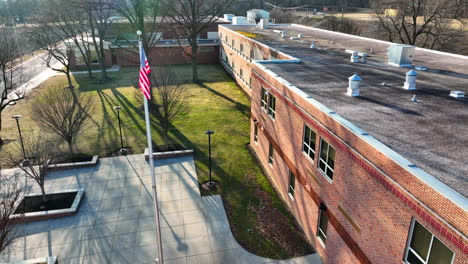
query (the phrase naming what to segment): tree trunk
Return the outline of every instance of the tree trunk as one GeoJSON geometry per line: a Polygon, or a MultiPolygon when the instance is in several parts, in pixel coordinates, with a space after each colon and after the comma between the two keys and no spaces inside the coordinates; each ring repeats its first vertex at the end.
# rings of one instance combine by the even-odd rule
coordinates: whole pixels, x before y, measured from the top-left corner
{"type": "Polygon", "coordinates": [[[46,203],[47,202],[47,198],[44,187],[44,182],[41,184],[39,184],[41,189],[43,203],[46,203]]]}
{"type": "Polygon", "coordinates": [[[88,62],[87,64],[88,74],[89,79],[93,79],[93,76],[91,66],[88,62]]]}
{"type": "MultiPolygon", "coordinates": [[[[1,114],[2,114],[0,110],[0,131],[1,134],[2,126],[2,115],[1,114]]],[[[0,147],[0,149],[3,144],[4,143],[2,138],[1,135],[0,133],[0,147]]]]}
{"type": "Polygon", "coordinates": [[[192,71],[192,80],[194,83],[198,83],[199,82],[198,75],[197,55],[198,50],[198,46],[196,38],[192,38],[191,42],[190,40],[191,51],[191,55],[192,71]]]}
{"type": "Polygon", "coordinates": [[[98,36],[100,37],[99,42],[99,50],[100,50],[98,54],[99,54],[101,70],[101,80],[105,81],[106,80],[108,79],[107,70],[106,72],[105,54],[105,50],[103,45],[102,36],[98,36]]]}
{"type": "Polygon", "coordinates": [[[68,85],[69,87],[67,88],[73,88],[73,84],[71,78],[69,68],[65,73],[65,74],[67,78],[68,85]]]}
{"type": "Polygon", "coordinates": [[[74,152],[72,141],[72,139],[67,139],[66,142],[68,146],[70,154],[73,154],[74,152]]]}

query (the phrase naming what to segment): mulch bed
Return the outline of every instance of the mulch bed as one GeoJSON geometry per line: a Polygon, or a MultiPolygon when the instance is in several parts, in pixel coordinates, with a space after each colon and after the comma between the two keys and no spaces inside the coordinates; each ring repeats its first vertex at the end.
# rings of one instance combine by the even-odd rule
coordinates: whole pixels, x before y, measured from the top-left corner
{"type": "Polygon", "coordinates": [[[14,214],[20,214],[34,212],[38,212],[50,210],[55,210],[71,208],[77,194],[77,192],[71,192],[67,193],[51,194],[46,194],[47,200],[46,204],[43,201],[42,196],[26,196],[21,202],[14,214]]]}
{"type": "Polygon", "coordinates": [[[76,153],[78,154],[74,154],[64,155],[63,158],[58,159],[57,161],[52,164],[55,164],[66,163],[85,162],[92,161],[93,157],[93,155],[91,155],[80,153],[76,153]]]}
{"type": "Polygon", "coordinates": [[[314,253],[312,246],[308,245],[299,227],[291,228],[292,225],[296,225],[296,223],[273,206],[271,195],[257,187],[254,192],[256,197],[260,200],[258,205],[251,204],[248,209],[257,216],[256,223],[256,229],[265,237],[278,243],[285,251],[290,256],[303,256],[309,254],[314,253]]]}

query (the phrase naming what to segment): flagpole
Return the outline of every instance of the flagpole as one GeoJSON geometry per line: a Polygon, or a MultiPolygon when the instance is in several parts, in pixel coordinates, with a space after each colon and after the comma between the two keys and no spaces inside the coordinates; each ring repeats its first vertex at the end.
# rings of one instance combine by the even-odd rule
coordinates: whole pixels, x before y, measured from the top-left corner
{"type": "MultiPolygon", "coordinates": [[[[149,159],[150,171],[152,182],[153,199],[155,219],[155,225],[158,247],[158,256],[155,260],[157,264],[163,264],[163,255],[161,239],[161,235],[159,214],[159,210],[157,194],[155,173],[154,168],[153,149],[152,145],[151,126],[150,120],[149,111],[148,99],[143,94],[144,102],[145,118],[146,124],[147,136],[149,155],[149,159]]],[[[138,31],[137,33],[139,37],[139,47],[140,55],[143,48],[141,38],[141,31],[138,31]]]]}

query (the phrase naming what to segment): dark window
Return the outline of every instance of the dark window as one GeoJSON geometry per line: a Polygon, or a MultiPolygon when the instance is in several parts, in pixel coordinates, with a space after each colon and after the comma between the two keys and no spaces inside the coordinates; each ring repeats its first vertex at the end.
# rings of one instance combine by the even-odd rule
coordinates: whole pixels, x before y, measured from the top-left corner
{"type": "Polygon", "coordinates": [[[240,72],[240,78],[243,79],[243,70],[241,67],[240,72]]]}
{"type": "Polygon", "coordinates": [[[257,142],[258,142],[258,122],[254,122],[254,141],[257,142]]]}
{"type": "Polygon", "coordinates": [[[236,40],[232,39],[232,48],[235,49],[235,41],[236,40]]]}
{"type": "Polygon", "coordinates": [[[268,104],[267,105],[268,99],[268,91],[267,93],[266,89],[262,88],[261,91],[261,107],[266,110],[267,110],[268,104]]]}
{"type": "Polygon", "coordinates": [[[250,58],[253,59],[254,57],[254,51],[252,48],[250,51],[250,58]]]}
{"type": "Polygon", "coordinates": [[[306,124],[304,127],[304,133],[303,148],[303,152],[307,155],[313,160],[315,156],[316,137],[316,133],[309,127],[306,124]]]}
{"type": "Polygon", "coordinates": [[[268,113],[274,120],[275,116],[276,99],[271,93],[270,93],[268,95],[268,113]]]}
{"type": "Polygon", "coordinates": [[[269,147],[269,164],[273,164],[274,158],[274,149],[272,144],[270,142],[269,147]]]}
{"type": "Polygon", "coordinates": [[[295,175],[290,171],[289,177],[288,194],[293,198],[294,198],[295,186],[295,175]]]}
{"type": "Polygon", "coordinates": [[[412,264],[448,264],[452,263],[453,256],[453,252],[423,226],[418,222],[414,221],[413,231],[411,236],[407,254],[406,258],[406,262],[412,264]]]}
{"type": "Polygon", "coordinates": [[[321,139],[321,146],[319,164],[319,168],[331,181],[333,178],[334,167],[335,155],[336,153],[334,148],[328,144],[325,140],[321,139]]]}
{"type": "Polygon", "coordinates": [[[317,235],[324,244],[325,244],[326,240],[327,229],[328,219],[326,208],[322,203],[319,208],[318,230],[317,235]]]}
{"type": "Polygon", "coordinates": [[[240,52],[243,53],[243,44],[240,44],[240,52]]]}

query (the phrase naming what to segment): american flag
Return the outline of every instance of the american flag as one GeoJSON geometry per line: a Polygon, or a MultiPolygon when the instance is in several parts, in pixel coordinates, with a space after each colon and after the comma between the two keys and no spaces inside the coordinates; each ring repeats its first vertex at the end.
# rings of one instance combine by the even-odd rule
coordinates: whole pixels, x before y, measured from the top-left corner
{"type": "Polygon", "coordinates": [[[139,87],[144,96],[149,100],[151,97],[150,88],[150,84],[149,75],[151,71],[148,61],[143,48],[141,46],[140,48],[140,60],[141,64],[140,66],[139,83],[139,87]]]}

